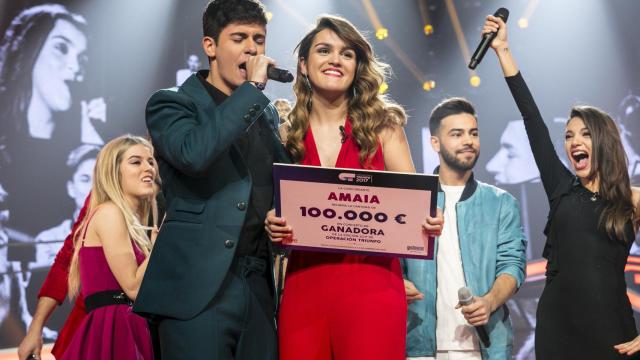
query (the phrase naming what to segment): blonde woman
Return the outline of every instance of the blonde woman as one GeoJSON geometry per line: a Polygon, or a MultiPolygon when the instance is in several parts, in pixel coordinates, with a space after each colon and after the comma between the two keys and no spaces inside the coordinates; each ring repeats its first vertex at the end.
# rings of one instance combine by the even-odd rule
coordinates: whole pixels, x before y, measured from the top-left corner
{"type": "Polygon", "coordinates": [[[152,146],[148,141],[140,137],[125,135],[111,141],[100,151],[96,164],[88,214],[79,227],[74,238],[75,249],[69,276],[69,291],[72,298],[82,292],[88,314],[76,332],[62,359],[153,359],[150,333],[145,319],[131,312],[131,306],[137,295],[147,265],[152,243],[146,232],[151,229],[146,223],[154,201],[155,188],[154,181],[157,175],[152,146]]]}

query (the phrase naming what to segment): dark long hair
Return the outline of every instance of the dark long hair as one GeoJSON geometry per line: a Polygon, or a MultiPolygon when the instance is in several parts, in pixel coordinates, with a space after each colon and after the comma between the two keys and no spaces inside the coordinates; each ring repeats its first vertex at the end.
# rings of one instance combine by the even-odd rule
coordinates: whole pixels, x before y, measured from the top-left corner
{"type": "Polygon", "coordinates": [[[32,71],[41,49],[58,19],[66,20],[85,33],[86,27],[86,21],[82,16],[72,13],[65,7],[59,4],[44,4],[25,9],[13,19],[0,42],[0,119],[3,127],[13,127],[12,131],[21,131],[25,121],[25,115],[31,100],[32,92],[32,71]],[[13,124],[6,123],[11,119],[13,124]]]}
{"type": "Polygon", "coordinates": [[[604,201],[604,207],[600,220],[600,226],[604,227],[608,235],[621,241],[626,242],[634,240],[625,238],[624,229],[626,223],[634,218],[634,206],[632,200],[632,193],[628,171],[628,160],[621,141],[619,130],[614,121],[607,113],[595,107],[589,106],[577,106],[571,109],[570,119],[576,117],[582,119],[591,136],[592,144],[591,177],[596,177],[600,180],[598,192],[604,201]]]}
{"type": "Polygon", "coordinates": [[[296,102],[288,118],[292,126],[287,135],[286,147],[295,162],[299,162],[304,156],[305,150],[303,139],[308,129],[312,92],[301,70],[301,60],[308,59],[311,46],[317,34],[323,30],[328,29],[332,31],[355,51],[357,66],[354,80],[349,91],[348,113],[352,121],[353,130],[352,134],[357,144],[360,148],[359,159],[361,164],[366,167],[377,150],[378,146],[378,136],[381,130],[389,126],[404,126],[406,122],[406,115],[402,107],[396,104],[379,93],[379,89],[389,71],[389,66],[379,61],[374,55],[371,45],[359,31],[348,21],[340,17],[325,15],[318,19],[316,27],[307,34],[296,47],[298,57],[297,76],[294,86],[294,92],[296,96],[296,102]]]}

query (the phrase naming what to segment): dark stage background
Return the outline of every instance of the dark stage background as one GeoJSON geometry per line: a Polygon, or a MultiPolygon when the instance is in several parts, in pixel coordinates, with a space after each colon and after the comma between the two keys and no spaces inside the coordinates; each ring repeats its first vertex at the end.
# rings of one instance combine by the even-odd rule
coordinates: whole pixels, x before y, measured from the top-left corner
{"type": "MultiPolygon", "coordinates": [[[[308,1],[268,0],[264,2],[272,16],[268,27],[267,54],[281,66],[295,71],[294,47],[322,12],[342,15],[367,32],[379,58],[392,65],[393,73],[385,92],[406,108],[411,117],[406,129],[415,164],[420,171],[431,172],[437,160],[428,143],[427,117],[433,106],[446,96],[465,96],[477,106],[483,154],[476,168],[476,178],[506,188],[521,201],[524,226],[531,242],[528,251],[528,280],[509,304],[516,330],[515,359],[533,359],[533,333],[537,300],[543,286],[544,263],[540,258],[544,241],[542,230],[548,209],[519,114],[508,92],[494,55],[490,52],[475,73],[466,69],[469,53],[475,49],[484,17],[502,6],[510,8],[510,45],[561,151],[564,124],[571,105],[583,103],[597,106],[612,114],[619,123],[635,184],[640,185],[640,44],[637,39],[640,3],[632,0],[572,0],[558,1],[524,0],[499,1],[479,0],[324,0],[308,1]]],[[[18,346],[35,308],[37,292],[90,186],[96,152],[105,141],[126,132],[145,136],[144,109],[146,101],[155,89],[174,86],[196,69],[208,63],[201,49],[201,16],[206,0],[58,1],[69,11],[80,16],[46,26],[24,14],[67,11],[59,5],[38,1],[0,0],[0,171],[0,348],[18,346]],[[32,25],[35,38],[21,37],[20,30],[32,25]],[[22,21],[14,20],[22,13],[22,21]]],[[[631,255],[627,269],[629,294],[635,310],[640,311],[640,257],[631,255]]],[[[53,341],[70,307],[68,303],[51,318],[45,333],[46,340],[53,341]]],[[[284,98],[294,101],[290,85],[269,82],[266,92],[271,99],[284,98]]]]}

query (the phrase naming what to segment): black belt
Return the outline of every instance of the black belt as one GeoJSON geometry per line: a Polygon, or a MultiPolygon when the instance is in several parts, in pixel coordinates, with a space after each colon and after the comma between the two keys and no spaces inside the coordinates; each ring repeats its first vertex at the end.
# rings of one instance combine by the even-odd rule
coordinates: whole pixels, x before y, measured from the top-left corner
{"type": "Polygon", "coordinates": [[[95,293],[90,295],[85,298],[85,304],[86,312],[89,313],[94,310],[101,307],[113,305],[126,305],[131,306],[133,305],[133,301],[127,297],[127,295],[121,290],[108,290],[95,293]]]}

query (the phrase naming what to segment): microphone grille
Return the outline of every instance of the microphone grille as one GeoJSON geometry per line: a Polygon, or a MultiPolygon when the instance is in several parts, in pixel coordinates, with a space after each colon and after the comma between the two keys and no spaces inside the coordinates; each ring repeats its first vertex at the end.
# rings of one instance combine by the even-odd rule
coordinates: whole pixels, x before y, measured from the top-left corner
{"type": "Polygon", "coordinates": [[[508,19],[509,15],[509,13],[508,9],[504,8],[500,8],[495,12],[494,16],[497,17],[499,17],[506,23],[508,19]]]}
{"type": "Polygon", "coordinates": [[[467,287],[461,287],[458,291],[458,297],[460,302],[465,302],[472,299],[474,297],[473,296],[470,289],[467,287]]]}

